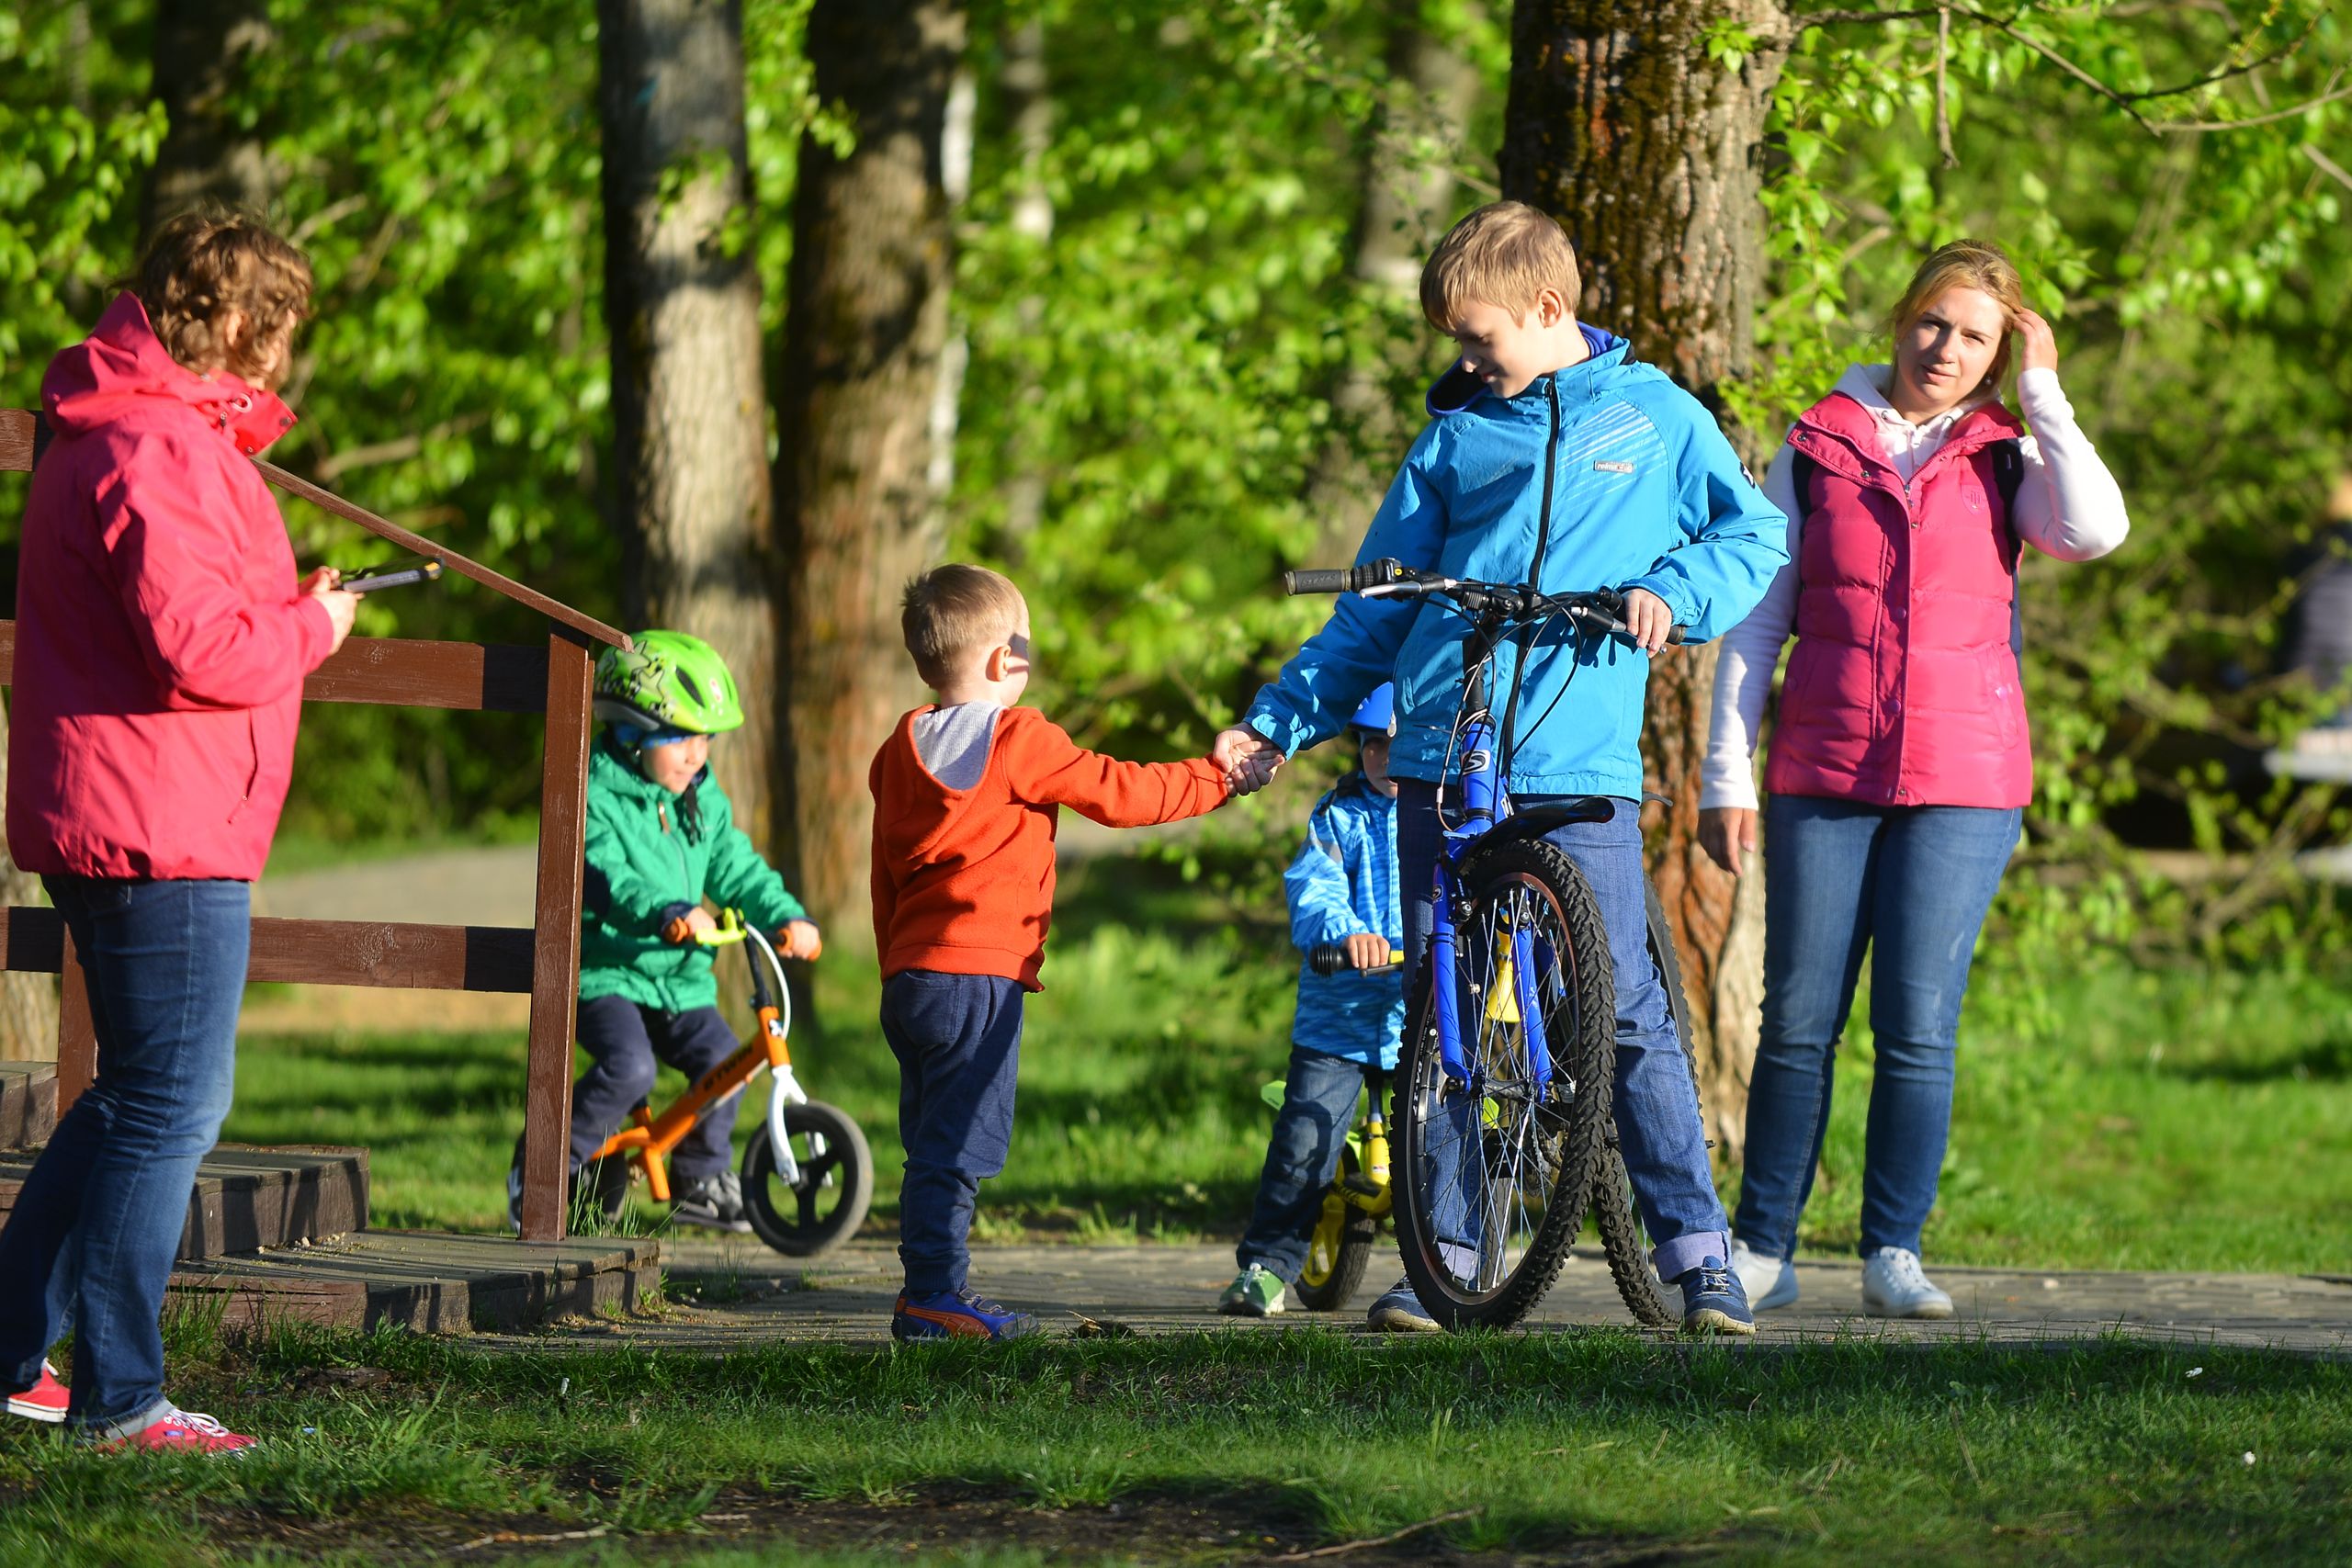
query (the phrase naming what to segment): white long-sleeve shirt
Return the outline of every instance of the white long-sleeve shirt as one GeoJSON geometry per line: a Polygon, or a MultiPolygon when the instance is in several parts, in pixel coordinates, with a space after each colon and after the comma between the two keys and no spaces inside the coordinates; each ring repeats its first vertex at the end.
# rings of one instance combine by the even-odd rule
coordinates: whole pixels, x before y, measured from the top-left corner
{"type": "MultiPolygon", "coordinates": [[[[2119,547],[2129,533],[2129,520],[2122,492],[2077,423],[2052,368],[2032,368],[2018,376],[2019,402],[2031,434],[2018,442],[2027,469],[2009,524],[2022,541],[2057,560],[2077,562],[2097,558],[2119,547]]],[[[1776,666],[1795,626],[1798,604],[1802,507],[1796,495],[1792,449],[1784,441],[1768,473],[1763,491],[1788,516],[1787,563],[1747,618],[1723,635],[1713,694],[1710,739],[1702,771],[1701,807],[1757,807],[1753,756],[1776,666]]],[[[1872,415],[1885,457],[1907,481],[1943,445],[1959,421],[1990,396],[1973,398],[1923,424],[1906,421],[1885,399],[1892,367],[1858,364],[1849,367],[1836,387],[1872,415]]]]}

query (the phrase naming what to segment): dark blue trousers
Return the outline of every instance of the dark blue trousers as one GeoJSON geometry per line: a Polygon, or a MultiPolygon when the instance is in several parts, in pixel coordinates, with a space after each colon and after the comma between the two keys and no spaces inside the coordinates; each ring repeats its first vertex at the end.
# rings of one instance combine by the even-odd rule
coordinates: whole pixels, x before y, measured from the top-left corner
{"type": "Polygon", "coordinates": [[[907,969],[885,979],[880,1010],[881,1026],[900,1069],[899,1127],[906,1157],[900,1205],[900,1253],[910,1296],[956,1292],[965,1286],[968,1267],[968,1235],[979,1181],[1001,1174],[1010,1151],[1024,992],[1017,980],[907,969]]]}
{"type": "Polygon", "coordinates": [[[1290,1058],[1283,1102],[1277,1113],[1248,1227],[1236,1253],[1242,1269],[1256,1263],[1295,1285],[1302,1272],[1325,1195],[1336,1177],[1365,1086],[1364,1065],[1316,1052],[1294,1044],[1290,1058]]]}
{"type": "MultiPolygon", "coordinates": [[[[677,1068],[692,1083],[730,1055],[741,1044],[715,1006],[671,1013],[610,996],[580,1002],[576,1026],[579,1043],[595,1059],[573,1087],[570,1153],[574,1170],[586,1162],[654,1089],[658,1060],[677,1068]]],[[[708,1107],[671,1156],[671,1172],[678,1182],[691,1182],[723,1172],[731,1166],[731,1132],[742,1097],[740,1092],[708,1107]]]]}
{"type": "Polygon", "coordinates": [[[74,1333],[70,1422],[104,1437],[133,1434],[165,1414],[160,1318],[171,1267],[186,1225],[197,1168],[232,1104],[236,1028],[250,940],[250,885],[228,880],[141,881],[50,875],[43,882],[67,927],[85,972],[97,1054],[96,1080],[62,1120],[28,1175],[0,1240],[0,1390],[18,1391],[36,1382],[44,1354],[70,1322],[74,1333]]]}

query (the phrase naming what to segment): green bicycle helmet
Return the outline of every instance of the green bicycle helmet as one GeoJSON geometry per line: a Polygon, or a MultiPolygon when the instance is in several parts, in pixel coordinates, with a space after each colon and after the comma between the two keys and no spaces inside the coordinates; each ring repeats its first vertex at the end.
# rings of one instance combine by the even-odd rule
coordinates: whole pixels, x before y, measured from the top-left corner
{"type": "Polygon", "coordinates": [[[649,732],[673,730],[711,735],[741,727],[745,721],[735,683],[722,659],[707,641],[681,631],[653,629],[636,634],[632,649],[607,649],[600,656],[595,670],[594,712],[606,723],[649,732]]]}

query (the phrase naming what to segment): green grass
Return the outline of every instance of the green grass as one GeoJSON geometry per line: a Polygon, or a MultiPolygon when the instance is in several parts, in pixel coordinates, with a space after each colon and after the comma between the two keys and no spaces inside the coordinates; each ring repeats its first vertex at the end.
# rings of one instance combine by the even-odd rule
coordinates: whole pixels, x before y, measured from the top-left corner
{"type": "Polygon", "coordinates": [[[19,1426],[0,1434],[0,1560],[57,1564],[242,1562],[265,1546],[362,1563],[401,1550],[430,1556],[499,1529],[540,1535],[604,1526],[605,1540],[568,1549],[577,1561],[628,1562],[696,1545],[757,1562],[729,1531],[834,1543],[842,1563],[908,1560],[900,1543],[978,1500],[997,1511],[965,1561],[1023,1562],[1033,1547],[1089,1560],[1202,1561],[1358,1540],[1456,1513],[1420,1544],[1467,1549],[1705,1548],[1709,1562],[2319,1562],[2337,1561],[2352,1532],[2352,1367],[2252,1353],[2093,1344],[2056,1351],[1835,1344],[1764,1352],[1643,1341],[1613,1332],[1379,1343],[1320,1331],[875,1352],[772,1346],[721,1358],[620,1351],[494,1354],[406,1336],[334,1337],[284,1330],[240,1351],[180,1343],[171,1378],[183,1399],[285,1438],[240,1464],[105,1459],[19,1426]],[[1179,1508],[1238,1532],[1205,1545],[1161,1526],[1179,1508]],[[390,1375],[347,1382],[329,1370],[356,1365],[390,1375]]]}
{"type": "MultiPolygon", "coordinates": [[[[2342,1214],[2352,1211],[2352,983],[2205,968],[2143,974],[2101,960],[2056,980],[1984,964],[1964,1020],[1951,1149],[1925,1250],[1936,1261],[2064,1267],[2308,1270],[2343,1267],[2342,1214]]],[[[1130,865],[1093,868],[1065,901],[1040,995],[1030,998],[1015,1145],[1007,1172],[982,1193],[980,1237],[1170,1238],[1232,1234],[1246,1216],[1269,1122],[1257,1089],[1283,1070],[1293,972],[1280,935],[1227,923],[1204,898],[1130,865]]],[[[520,1124],[523,1043],[519,1034],[301,1036],[247,1040],[228,1136],[251,1142],[362,1142],[373,1150],[375,1213],[384,1225],[492,1229],[503,1222],[504,1162],[520,1124]]],[[[821,1028],[795,1032],[804,1084],[857,1117],[877,1151],[876,1215],[894,1213],[896,1073],[874,1020],[871,967],[845,955],[820,965],[821,1028]]],[[[1808,1252],[1848,1253],[1855,1243],[1871,1055],[1865,996],[1840,1060],[1828,1142],[1802,1239],[1808,1252]]]]}

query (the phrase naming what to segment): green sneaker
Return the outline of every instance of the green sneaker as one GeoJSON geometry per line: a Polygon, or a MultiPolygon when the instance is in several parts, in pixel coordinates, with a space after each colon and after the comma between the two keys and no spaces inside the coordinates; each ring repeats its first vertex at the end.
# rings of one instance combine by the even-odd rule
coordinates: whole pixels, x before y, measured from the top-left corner
{"type": "Polygon", "coordinates": [[[1285,1310],[1285,1283],[1279,1276],[1260,1265],[1252,1264],[1243,1270],[1220,1295],[1218,1308],[1220,1313],[1228,1315],[1264,1317],[1281,1314],[1285,1310]]]}

